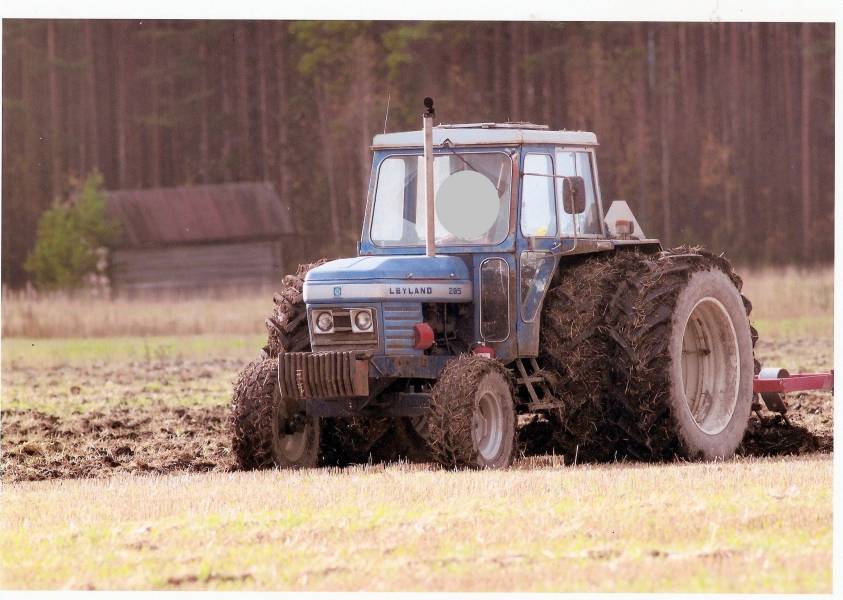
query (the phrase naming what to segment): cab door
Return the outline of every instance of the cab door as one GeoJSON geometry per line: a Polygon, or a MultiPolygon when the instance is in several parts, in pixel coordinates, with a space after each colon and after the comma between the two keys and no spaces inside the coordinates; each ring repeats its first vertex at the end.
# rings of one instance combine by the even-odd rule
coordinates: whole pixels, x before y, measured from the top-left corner
{"type": "Polygon", "coordinates": [[[557,198],[557,187],[555,183],[555,158],[553,148],[545,147],[525,148],[521,165],[517,240],[516,245],[517,281],[517,313],[518,355],[523,356],[536,356],[538,352],[540,325],[540,312],[544,297],[559,260],[558,248],[561,242],[557,198]]]}

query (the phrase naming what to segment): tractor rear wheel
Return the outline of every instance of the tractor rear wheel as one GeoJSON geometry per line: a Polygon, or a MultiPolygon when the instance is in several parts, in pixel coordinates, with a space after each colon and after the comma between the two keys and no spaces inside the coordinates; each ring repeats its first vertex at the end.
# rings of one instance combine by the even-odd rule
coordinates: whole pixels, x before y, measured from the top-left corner
{"type": "Polygon", "coordinates": [[[633,301],[617,299],[627,304],[627,310],[620,311],[614,336],[619,346],[618,375],[626,391],[624,400],[615,404],[615,421],[631,422],[634,426],[627,428],[632,443],[654,457],[667,458],[675,452],[690,458],[714,459],[731,457],[742,440],[747,427],[753,398],[753,379],[757,366],[752,351],[758,335],[747,320],[751,305],[740,293],[741,282],[726,259],[692,249],[683,248],[658,254],[629,277],[638,294],[630,295],[633,301]]]}
{"type": "Polygon", "coordinates": [[[616,316],[613,300],[631,293],[626,281],[629,272],[639,266],[643,260],[640,255],[629,252],[612,255],[600,255],[574,260],[560,267],[547,293],[542,309],[539,354],[539,360],[554,396],[561,401],[561,408],[546,415],[552,424],[552,434],[542,447],[537,435],[524,442],[535,451],[556,452],[572,462],[578,455],[580,460],[612,460],[621,436],[616,427],[607,426],[606,410],[614,393],[611,368],[615,353],[614,342],[608,331],[616,316]]]}
{"type": "Polygon", "coordinates": [[[678,454],[688,457],[719,458],[733,455],[746,429],[752,400],[752,377],[761,367],[752,355],[757,333],[748,322],[752,304],[740,293],[742,283],[726,259],[692,248],[683,247],[654,254],[629,251],[577,260],[560,268],[543,305],[539,360],[554,394],[561,402],[560,409],[547,413],[554,430],[548,447],[570,459],[578,454],[581,460],[611,460],[620,456],[648,460],[669,459],[678,454]]]}
{"type": "Polygon", "coordinates": [[[513,399],[511,376],[503,365],[496,360],[470,355],[463,355],[446,365],[432,392],[427,435],[431,453],[435,460],[445,467],[505,468],[511,465],[516,452],[516,418],[513,399]]]}

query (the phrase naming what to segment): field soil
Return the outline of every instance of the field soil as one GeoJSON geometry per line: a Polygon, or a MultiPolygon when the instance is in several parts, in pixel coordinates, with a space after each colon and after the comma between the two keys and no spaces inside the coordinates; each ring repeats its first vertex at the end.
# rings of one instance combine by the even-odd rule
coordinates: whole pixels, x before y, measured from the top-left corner
{"type": "MultiPolygon", "coordinates": [[[[26,365],[3,371],[2,451],[2,479],[5,483],[63,478],[107,477],[117,473],[162,473],[233,470],[234,462],[225,424],[232,381],[244,362],[240,359],[210,358],[201,361],[177,357],[148,361],[132,361],[117,365],[89,364],[42,367],[26,365]]],[[[788,421],[765,410],[752,415],[747,435],[738,453],[744,456],[780,456],[833,451],[833,401],[830,393],[811,392],[788,396],[788,421]]],[[[775,357],[801,349],[806,365],[824,360],[816,355],[830,354],[830,345],[794,339],[759,343],[760,353],[775,357]]],[[[529,447],[529,440],[521,440],[523,447],[529,447]]]]}

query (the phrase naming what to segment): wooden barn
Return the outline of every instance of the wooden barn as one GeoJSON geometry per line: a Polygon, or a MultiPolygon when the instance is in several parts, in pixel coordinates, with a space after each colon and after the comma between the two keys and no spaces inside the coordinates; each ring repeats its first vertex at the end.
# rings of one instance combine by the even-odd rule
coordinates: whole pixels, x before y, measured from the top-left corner
{"type": "Polygon", "coordinates": [[[121,240],[111,257],[111,285],[114,294],[132,296],[147,292],[173,291],[186,292],[218,288],[251,287],[279,284],[281,277],[306,257],[301,256],[301,241],[296,233],[290,207],[282,201],[271,183],[229,183],[222,184],[138,190],[107,191],[107,211],[122,225],[121,240]]]}

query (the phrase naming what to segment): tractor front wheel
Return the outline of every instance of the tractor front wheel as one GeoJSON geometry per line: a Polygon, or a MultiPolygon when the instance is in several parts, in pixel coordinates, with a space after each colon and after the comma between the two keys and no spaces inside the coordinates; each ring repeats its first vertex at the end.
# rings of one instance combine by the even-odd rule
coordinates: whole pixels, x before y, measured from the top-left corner
{"type": "Polygon", "coordinates": [[[496,360],[470,355],[463,355],[446,365],[432,392],[430,413],[428,421],[428,441],[431,453],[435,460],[446,467],[506,468],[511,465],[516,451],[516,418],[513,401],[511,376],[503,365],[496,360]]]}

